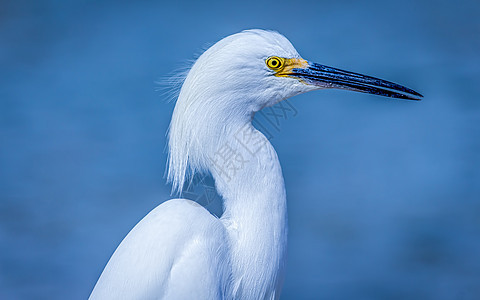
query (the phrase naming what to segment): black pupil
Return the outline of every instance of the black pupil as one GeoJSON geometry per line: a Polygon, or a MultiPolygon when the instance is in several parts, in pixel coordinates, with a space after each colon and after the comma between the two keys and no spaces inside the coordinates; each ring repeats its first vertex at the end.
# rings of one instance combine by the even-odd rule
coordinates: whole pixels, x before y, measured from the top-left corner
{"type": "Polygon", "coordinates": [[[278,61],[277,60],[273,60],[272,62],[272,66],[275,67],[278,65],[278,61]]]}

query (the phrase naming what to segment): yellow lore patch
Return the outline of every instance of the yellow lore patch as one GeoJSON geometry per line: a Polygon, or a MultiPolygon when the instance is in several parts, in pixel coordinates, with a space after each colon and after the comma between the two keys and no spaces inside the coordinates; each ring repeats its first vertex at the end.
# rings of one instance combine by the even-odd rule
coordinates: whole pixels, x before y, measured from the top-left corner
{"type": "Polygon", "coordinates": [[[292,74],[291,71],[297,68],[307,68],[309,63],[305,60],[300,58],[285,58],[274,56],[267,58],[265,62],[268,68],[269,68],[276,72],[274,75],[279,77],[284,76],[288,76],[292,74]]]}

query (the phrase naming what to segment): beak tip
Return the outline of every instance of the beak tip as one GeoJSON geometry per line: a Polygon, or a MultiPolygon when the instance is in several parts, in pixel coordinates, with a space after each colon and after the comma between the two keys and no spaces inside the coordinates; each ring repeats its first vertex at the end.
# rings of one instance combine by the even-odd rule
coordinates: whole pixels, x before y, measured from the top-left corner
{"type": "Polygon", "coordinates": [[[412,96],[413,100],[419,101],[423,100],[424,96],[422,94],[418,93],[415,95],[417,97],[413,97],[412,96]]]}

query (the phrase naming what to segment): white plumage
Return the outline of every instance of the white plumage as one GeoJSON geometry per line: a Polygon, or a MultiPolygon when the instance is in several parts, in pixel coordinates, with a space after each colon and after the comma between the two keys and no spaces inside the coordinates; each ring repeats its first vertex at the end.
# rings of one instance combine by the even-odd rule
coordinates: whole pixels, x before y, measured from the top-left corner
{"type": "Polygon", "coordinates": [[[275,32],[259,30],[249,30],[224,38],[201,55],[188,74],[182,87],[174,111],[169,131],[169,162],[168,178],[173,184],[173,189],[180,193],[189,176],[197,172],[210,172],[215,180],[216,189],[223,199],[225,210],[221,218],[217,218],[195,202],[183,199],[170,200],[158,206],[136,225],[119,246],[109,261],[89,299],[279,299],[284,276],[287,239],[287,218],[285,189],[280,165],[275,151],[264,135],[250,124],[256,111],[297,94],[325,87],[337,87],[407,99],[416,99],[406,93],[418,95],[409,89],[384,81],[372,82],[370,77],[335,69],[318,70],[320,65],[304,61],[285,37],[275,32]],[[220,162],[224,163],[226,153],[230,159],[229,165],[219,166],[220,162]],[[345,76],[349,76],[349,82],[344,82],[345,76]]]}

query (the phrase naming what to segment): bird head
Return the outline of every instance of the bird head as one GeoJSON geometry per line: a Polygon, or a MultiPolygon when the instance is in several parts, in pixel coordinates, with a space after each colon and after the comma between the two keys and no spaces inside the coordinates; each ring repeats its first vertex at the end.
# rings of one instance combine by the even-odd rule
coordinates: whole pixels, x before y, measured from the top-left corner
{"type": "Polygon", "coordinates": [[[195,95],[206,96],[215,104],[221,106],[226,105],[228,109],[237,108],[255,112],[266,106],[273,105],[278,102],[301,93],[324,88],[335,88],[367,93],[401,99],[418,100],[423,96],[408,88],[385,80],[334,68],[308,61],[302,58],[287,38],[277,32],[261,30],[247,30],[225,38],[214,45],[201,55],[192,68],[184,83],[184,87],[190,91],[195,91],[195,95]]]}
{"type": "Polygon", "coordinates": [[[174,184],[174,188],[181,190],[188,167],[194,174],[196,169],[204,169],[208,154],[215,150],[215,146],[229,125],[235,123],[239,124],[251,121],[255,112],[293,96],[310,91],[325,88],[337,88],[402,99],[419,100],[423,96],[408,88],[385,80],[326,66],[308,61],[301,57],[287,38],[277,32],[261,30],[248,30],[224,38],[205,51],[197,60],[188,73],[182,86],[175,108],[170,126],[169,141],[170,156],[169,161],[169,178],[174,184]],[[213,141],[207,144],[203,141],[213,141]]]}

